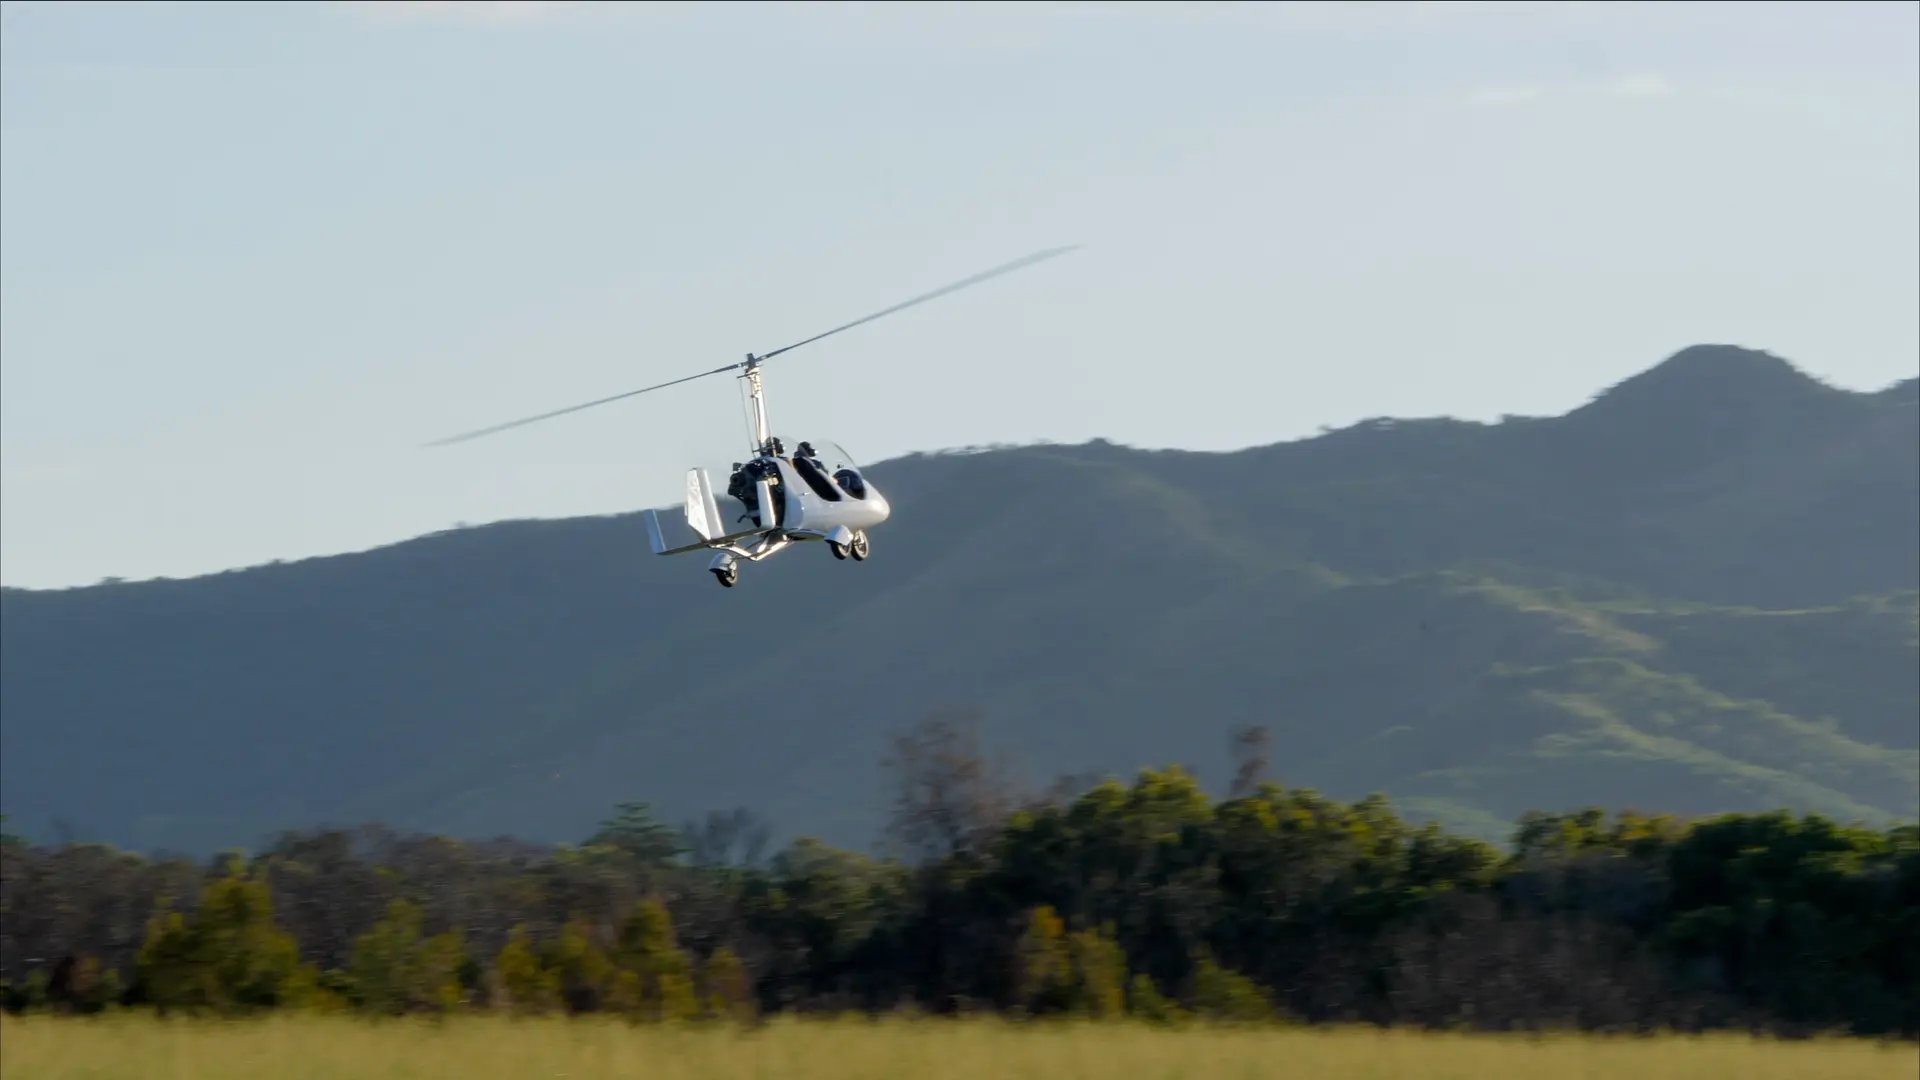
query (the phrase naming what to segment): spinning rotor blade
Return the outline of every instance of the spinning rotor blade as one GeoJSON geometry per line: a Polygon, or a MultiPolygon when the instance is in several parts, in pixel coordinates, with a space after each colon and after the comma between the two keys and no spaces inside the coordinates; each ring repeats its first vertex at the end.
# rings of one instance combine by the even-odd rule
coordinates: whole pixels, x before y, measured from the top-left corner
{"type": "Polygon", "coordinates": [[[743,368],[750,362],[762,361],[891,314],[1053,257],[1076,250],[1078,244],[1041,251],[988,270],[835,328],[742,362],[640,389],[438,440],[424,445],[431,447],[458,443],[690,381],[743,368]]]}
{"type": "Polygon", "coordinates": [[[1070,245],[1036,253],[967,278],[804,340],[761,355],[756,359],[765,360],[800,347],[904,309],[951,293],[1012,271],[1077,249],[1078,245],[1070,245]]]}
{"type": "Polygon", "coordinates": [[[737,363],[694,375],[577,405],[438,440],[424,445],[431,447],[452,444],[476,438],[633,396],[733,370],[744,365],[737,363]]]}

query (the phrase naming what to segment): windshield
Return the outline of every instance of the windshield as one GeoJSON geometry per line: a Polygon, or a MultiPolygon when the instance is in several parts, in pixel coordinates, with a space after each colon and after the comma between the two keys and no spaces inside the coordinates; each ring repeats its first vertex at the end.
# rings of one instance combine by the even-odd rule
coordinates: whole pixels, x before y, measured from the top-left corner
{"type": "Polygon", "coordinates": [[[778,439],[787,456],[799,456],[803,444],[811,448],[815,459],[830,473],[843,468],[861,469],[861,465],[839,444],[830,440],[818,439],[790,439],[783,436],[778,439]]]}
{"type": "Polygon", "coordinates": [[[858,470],[862,467],[841,445],[828,440],[824,440],[815,444],[819,459],[830,473],[845,468],[858,470]]]}

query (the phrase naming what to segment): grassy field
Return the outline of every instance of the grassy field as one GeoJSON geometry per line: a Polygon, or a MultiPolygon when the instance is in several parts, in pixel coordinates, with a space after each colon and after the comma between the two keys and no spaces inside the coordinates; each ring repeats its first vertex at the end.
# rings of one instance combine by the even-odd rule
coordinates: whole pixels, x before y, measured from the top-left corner
{"type": "Polygon", "coordinates": [[[623,1080],[872,1080],[1075,1080],[1297,1077],[1315,1080],[1519,1080],[1625,1078],[1644,1080],[1913,1080],[1920,1063],[1915,1045],[1846,1041],[1782,1043],[1727,1036],[1617,1039],[1462,1036],[1370,1031],[1164,1031],[1134,1026],[1018,1026],[996,1022],[781,1022],[756,1031],[635,1029],[616,1022],[461,1020],[438,1027],[420,1022],[376,1024],[332,1018],[285,1018],[238,1024],[159,1022],[147,1017],[74,1019],[0,1018],[0,1073],[8,1080],[334,1080],[396,1080],[421,1078],[623,1080]]]}

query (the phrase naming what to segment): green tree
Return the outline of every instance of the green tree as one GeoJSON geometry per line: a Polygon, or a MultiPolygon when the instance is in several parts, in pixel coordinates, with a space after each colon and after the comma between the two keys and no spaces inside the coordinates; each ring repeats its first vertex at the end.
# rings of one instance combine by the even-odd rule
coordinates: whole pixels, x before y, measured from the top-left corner
{"type": "Polygon", "coordinates": [[[505,1006],[515,1014],[534,1015],[546,1013],[559,1005],[560,989],[558,975],[547,968],[529,942],[523,925],[515,925],[510,932],[508,940],[496,958],[495,969],[505,1006]]]}
{"type": "Polygon", "coordinates": [[[1241,1023],[1255,1023],[1275,1019],[1274,1006],[1265,991],[1247,977],[1219,965],[1209,953],[1203,951],[1195,959],[1193,979],[1192,1008],[1195,1015],[1218,1021],[1241,1023]]]}
{"type": "Polygon", "coordinates": [[[247,876],[239,860],[230,861],[227,875],[208,884],[190,920],[163,906],[150,922],[147,935],[135,964],[146,997],[162,1010],[244,1012],[303,1002],[315,981],[315,972],[301,964],[294,939],[275,923],[271,894],[265,881],[247,876]]]}
{"type": "Polygon", "coordinates": [[[1050,906],[1042,905],[1029,910],[1026,928],[1017,944],[1017,972],[1014,1002],[1028,1014],[1038,1015],[1065,1010],[1071,1005],[1073,986],[1072,957],[1066,936],[1064,923],[1050,906]]]}
{"type": "Polygon", "coordinates": [[[624,978],[616,977],[622,1006],[637,1019],[654,1022],[693,1019],[700,1012],[687,956],[677,945],[673,924],[666,905],[655,896],[638,902],[621,923],[614,962],[624,978]]]}
{"type": "Polygon", "coordinates": [[[445,1012],[456,1008],[466,1000],[459,973],[466,959],[464,946],[457,930],[429,937],[423,935],[423,916],[417,905],[403,898],[392,901],[384,918],[356,940],[349,968],[352,988],[360,1008],[376,1014],[393,1015],[422,1010],[445,1012]]]}
{"type": "Polygon", "coordinates": [[[45,1007],[48,1003],[49,973],[45,968],[35,968],[28,976],[23,987],[21,1011],[36,1011],[45,1007]]]}
{"type": "Polygon", "coordinates": [[[1097,929],[1068,932],[1064,922],[1052,907],[1043,905],[1030,909],[1026,928],[1016,946],[1018,965],[1014,995],[1014,1005],[1030,1015],[1064,1012],[1095,1018],[1117,1017],[1125,1012],[1126,963],[1124,953],[1112,936],[1111,924],[1097,929]]]}
{"type": "Polygon", "coordinates": [[[1068,944],[1073,976],[1072,1007],[1075,1012],[1097,1019],[1117,1018],[1125,1012],[1126,961],[1124,952],[1114,939],[1112,925],[1096,929],[1076,932],[1069,936],[1068,944]]]}
{"type": "Polygon", "coordinates": [[[627,802],[616,805],[616,816],[603,822],[586,843],[590,846],[602,846],[618,849],[644,865],[659,865],[671,862],[687,849],[681,834],[656,820],[646,802],[627,802]]]}
{"type": "Polygon", "coordinates": [[[722,946],[714,951],[702,969],[707,1015],[719,1018],[729,1018],[742,1022],[752,1021],[758,1011],[751,977],[740,957],[730,948],[722,946]]]}
{"type": "Polygon", "coordinates": [[[1141,973],[1133,976],[1128,986],[1127,999],[1127,1011],[1136,1018],[1153,1024],[1176,1024],[1185,1018],[1177,1003],[1162,994],[1148,975],[1141,973]]]}
{"type": "Polygon", "coordinates": [[[592,928],[584,919],[576,917],[564,926],[558,939],[548,954],[545,964],[556,976],[561,996],[571,1012],[587,1012],[600,1008],[612,989],[616,969],[593,940],[592,928]]]}
{"type": "Polygon", "coordinates": [[[71,1014],[93,1014],[117,1005],[121,995],[121,986],[117,972],[90,953],[82,952],[57,964],[44,985],[46,1004],[61,1012],[71,1014]]]}

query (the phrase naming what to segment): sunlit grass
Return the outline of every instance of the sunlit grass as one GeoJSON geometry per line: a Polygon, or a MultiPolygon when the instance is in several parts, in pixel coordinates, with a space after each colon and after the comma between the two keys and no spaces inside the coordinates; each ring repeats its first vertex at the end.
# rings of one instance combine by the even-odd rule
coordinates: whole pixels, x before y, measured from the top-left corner
{"type": "Polygon", "coordinates": [[[0,1073],[8,1080],[190,1080],[470,1078],[481,1080],[588,1078],[595,1080],[868,1080],[881,1077],[921,1080],[1070,1080],[1295,1077],[1317,1080],[1517,1080],[1620,1077],[1644,1080],[1912,1080],[1920,1066],[1916,1046],[1853,1040],[1780,1042],[1735,1036],[1620,1038],[1443,1035],[1371,1030],[1163,1030],[1131,1025],[1019,1025],[997,1021],[780,1021],[761,1029],[662,1030],[597,1019],[520,1021],[476,1017],[451,1021],[371,1023],[340,1018],[284,1017],[251,1022],[169,1021],[132,1014],[101,1019],[0,1018],[0,1073]]]}

